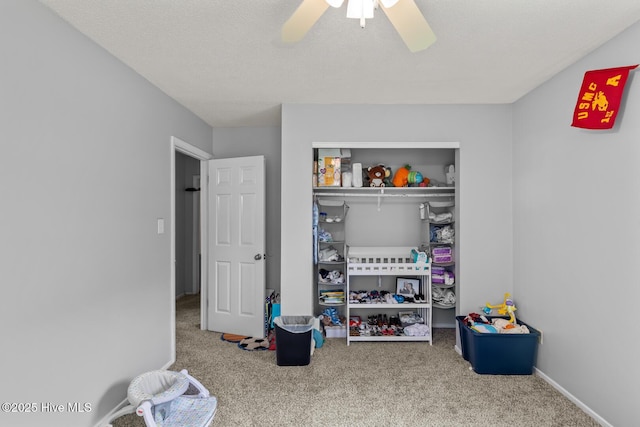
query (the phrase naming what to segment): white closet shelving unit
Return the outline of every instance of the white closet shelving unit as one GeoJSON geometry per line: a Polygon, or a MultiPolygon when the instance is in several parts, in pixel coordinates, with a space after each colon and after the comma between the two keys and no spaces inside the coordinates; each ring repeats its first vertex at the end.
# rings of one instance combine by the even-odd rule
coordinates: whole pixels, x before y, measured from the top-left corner
{"type": "Polygon", "coordinates": [[[349,207],[343,200],[333,200],[318,198],[316,202],[319,210],[318,227],[318,238],[316,276],[316,281],[318,289],[318,303],[320,308],[329,307],[335,307],[339,309],[339,314],[344,315],[342,308],[346,303],[346,274],[345,270],[346,258],[346,233],[345,226],[346,218],[349,207]],[[320,271],[336,273],[322,280],[320,271]]]}
{"type": "MultiPolygon", "coordinates": [[[[431,263],[415,263],[411,258],[411,250],[415,247],[349,247],[347,261],[347,292],[350,293],[354,277],[361,276],[369,276],[374,278],[384,276],[407,277],[413,277],[419,280],[420,286],[419,293],[425,296],[425,302],[419,303],[400,303],[396,304],[386,303],[347,303],[347,318],[358,314],[364,322],[368,314],[380,310],[391,309],[401,311],[407,309],[416,310],[429,330],[427,335],[419,336],[397,335],[365,335],[353,336],[347,333],[347,344],[356,341],[422,341],[432,343],[431,316],[431,280],[430,275],[431,263]]],[[[356,291],[360,289],[352,289],[356,291]]]]}
{"type": "MultiPolygon", "coordinates": [[[[420,311],[431,330],[430,337],[366,336],[347,336],[347,343],[355,341],[431,341],[432,328],[434,324],[438,327],[455,327],[455,307],[440,307],[435,309],[432,298],[432,264],[429,265],[428,274],[410,274],[402,269],[402,264],[415,264],[411,262],[394,263],[393,269],[384,271],[356,270],[358,251],[374,251],[373,255],[396,256],[395,248],[410,248],[401,255],[408,258],[412,247],[421,248],[425,242],[422,230],[429,231],[429,223],[420,219],[418,207],[422,204],[441,205],[441,201],[457,200],[455,184],[446,186],[445,167],[455,164],[458,160],[459,142],[312,142],[315,160],[319,149],[343,149],[350,154],[346,163],[348,172],[357,163],[361,164],[364,172],[368,166],[383,164],[391,169],[392,173],[409,162],[412,169],[431,179],[431,186],[386,187],[321,186],[313,185],[314,200],[326,199],[345,202],[350,207],[346,227],[350,232],[344,243],[346,285],[345,290],[346,305],[338,307],[346,316],[348,323],[350,314],[357,312],[363,322],[367,321],[367,313],[376,314],[378,308],[382,314],[397,315],[399,311],[420,311]],[[396,291],[396,281],[394,277],[418,277],[422,286],[421,293],[428,302],[407,304],[376,304],[372,307],[353,306],[348,303],[350,286],[362,286],[362,290],[396,291]]],[[[323,309],[320,303],[316,266],[314,282],[315,309],[319,314],[323,309]]],[[[459,263],[449,267],[457,274],[459,263]]],[[[458,286],[457,280],[455,286],[451,287],[457,294],[458,286]]],[[[457,232],[458,224],[453,220],[452,224],[457,232]]],[[[366,262],[368,268],[377,263],[366,262]]],[[[381,262],[377,268],[385,269],[381,262]]],[[[313,169],[318,182],[317,170],[313,169]]]]}
{"type": "Polygon", "coordinates": [[[455,277],[455,215],[454,211],[455,203],[452,196],[449,200],[431,200],[422,205],[424,220],[423,229],[425,233],[424,242],[421,249],[428,253],[432,263],[432,304],[434,308],[446,310],[456,308],[455,288],[456,284],[455,277]],[[438,280],[434,279],[434,273],[438,280]]]}

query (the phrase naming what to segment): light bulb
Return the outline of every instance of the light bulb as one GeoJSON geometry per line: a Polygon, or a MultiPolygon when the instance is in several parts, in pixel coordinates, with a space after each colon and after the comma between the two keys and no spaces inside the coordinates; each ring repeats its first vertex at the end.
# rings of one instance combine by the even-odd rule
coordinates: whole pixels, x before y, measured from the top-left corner
{"type": "Polygon", "coordinates": [[[374,0],[349,0],[347,8],[347,17],[357,19],[369,19],[373,18],[374,10],[374,0]]]}

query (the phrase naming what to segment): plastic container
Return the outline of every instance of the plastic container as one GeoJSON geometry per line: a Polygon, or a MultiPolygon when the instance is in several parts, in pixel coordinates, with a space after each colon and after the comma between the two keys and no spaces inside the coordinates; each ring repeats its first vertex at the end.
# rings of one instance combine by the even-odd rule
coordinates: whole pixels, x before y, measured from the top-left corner
{"type": "Polygon", "coordinates": [[[326,338],[346,338],[346,326],[325,326],[324,328],[326,336],[326,338]]]}
{"type": "Polygon", "coordinates": [[[310,364],[312,333],[314,318],[310,316],[281,316],[274,319],[276,344],[276,360],[278,366],[301,366],[310,364]]]}
{"type": "MultiPolygon", "coordinates": [[[[474,371],[479,374],[508,375],[531,375],[536,362],[540,332],[526,323],[518,320],[518,324],[526,325],[529,330],[530,334],[513,334],[479,333],[467,326],[464,321],[465,316],[456,316],[459,328],[463,358],[470,362],[474,371]]],[[[495,317],[487,317],[491,319],[495,317]]]]}

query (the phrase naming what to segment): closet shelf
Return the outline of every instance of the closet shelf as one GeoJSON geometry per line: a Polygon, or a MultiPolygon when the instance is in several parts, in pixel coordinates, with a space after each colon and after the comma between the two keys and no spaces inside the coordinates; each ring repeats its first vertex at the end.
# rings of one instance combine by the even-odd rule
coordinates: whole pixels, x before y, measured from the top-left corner
{"type": "Polygon", "coordinates": [[[451,262],[441,263],[432,262],[432,266],[447,267],[451,267],[455,266],[455,262],[451,262]]]}
{"type": "Polygon", "coordinates": [[[421,198],[430,197],[453,197],[455,194],[455,187],[313,187],[313,194],[317,196],[352,197],[417,197],[421,198]]]}
{"type": "Polygon", "coordinates": [[[448,309],[455,308],[456,304],[448,305],[435,302],[433,304],[434,307],[442,309],[448,309]]]}
{"type": "Polygon", "coordinates": [[[348,340],[354,342],[357,341],[382,342],[405,341],[414,341],[418,342],[431,341],[431,336],[430,334],[426,336],[409,336],[405,335],[397,336],[350,336],[348,340]]]}
{"type": "MultiPolygon", "coordinates": [[[[444,284],[432,283],[432,287],[435,287],[443,289],[454,288],[455,286],[455,284],[450,284],[452,285],[446,284],[444,284]]],[[[434,304],[435,306],[435,303],[434,304]]]]}
{"type": "Polygon", "coordinates": [[[432,304],[426,303],[401,303],[397,304],[381,303],[349,303],[349,308],[366,309],[389,309],[387,308],[396,309],[419,308],[430,308],[432,304]]]}

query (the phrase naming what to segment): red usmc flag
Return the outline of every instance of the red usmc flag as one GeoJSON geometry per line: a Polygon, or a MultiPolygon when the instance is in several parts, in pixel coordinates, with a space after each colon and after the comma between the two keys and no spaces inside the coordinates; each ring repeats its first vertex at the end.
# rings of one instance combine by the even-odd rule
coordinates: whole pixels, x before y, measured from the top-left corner
{"type": "Polygon", "coordinates": [[[574,112],[572,126],[587,129],[609,129],[613,127],[628,76],[629,71],[636,68],[638,64],[637,65],[622,67],[588,71],[585,74],[574,112]]]}

